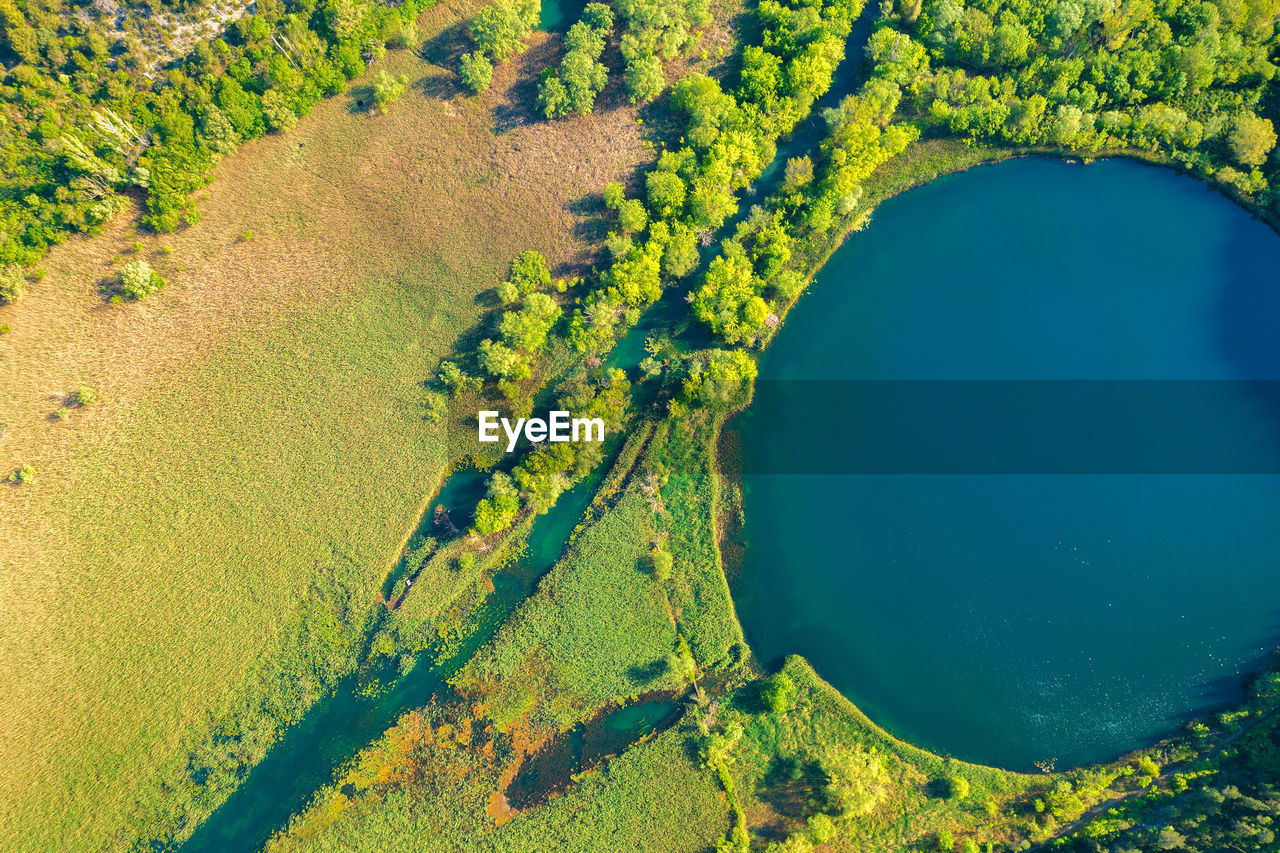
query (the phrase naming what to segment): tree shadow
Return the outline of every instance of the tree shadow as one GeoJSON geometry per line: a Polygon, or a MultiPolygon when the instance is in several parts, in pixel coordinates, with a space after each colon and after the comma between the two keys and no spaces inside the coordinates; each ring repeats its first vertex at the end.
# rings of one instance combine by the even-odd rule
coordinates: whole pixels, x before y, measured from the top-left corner
{"type": "Polygon", "coordinates": [[[474,47],[469,31],[467,21],[463,20],[452,25],[433,36],[423,41],[419,49],[419,55],[428,63],[451,70],[456,69],[462,55],[472,51],[474,47]]]}
{"type": "Polygon", "coordinates": [[[414,83],[413,87],[422,93],[425,97],[447,101],[466,96],[469,92],[463,85],[458,75],[447,69],[439,73],[424,76],[414,83]]]}
{"type": "Polygon", "coordinates": [[[793,757],[779,757],[772,761],[761,782],[760,790],[761,798],[769,804],[775,812],[789,818],[802,819],[819,811],[823,803],[824,776],[817,762],[793,757]]]}
{"type": "Polygon", "coordinates": [[[537,110],[538,91],[543,69],[558,66],[562,53],[562,41],[557,38],[546,38],[530,46],[528,50],[511,58],[508,62],[514,66],[515,78],[502,93],[502,100],[492,111],[495,134],[501,135],[520,127],[546,120],[537,110]]]}
{"type": "Polygon", "coordinates": [[[370,85],[355,86],[348,90],[348,98],[347,109],[348,113],[353,115],[368,114],[374,109],[375,102],[374,97],[374,88],[370,85]]]}
{"type": "Polygon", "coordinates": [[[629,679],[638,684],[648,684],[664,674],[667,670],[666,660],[656,659],[647,664],[639,665],[633,665],[627,669],[626,674],[629,679]]]}

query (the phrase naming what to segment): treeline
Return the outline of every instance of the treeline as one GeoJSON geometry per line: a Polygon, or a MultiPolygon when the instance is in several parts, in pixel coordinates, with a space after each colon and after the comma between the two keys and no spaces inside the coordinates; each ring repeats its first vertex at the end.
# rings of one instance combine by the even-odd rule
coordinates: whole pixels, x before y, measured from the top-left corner
{"type": "MultiPolygon", "coordinates": [[[[449,398],[468,393],[501,397],[505,406],[520,416],[529,416],[534,405],[529,393],[538,383],[534,375],[536,361],[543,357],[556,335],[563,332],[562,308],[557,299],[572,283],[563,279],[553,281],[545,257],[536,251],[526,251],[513,261],[507,278],[495,288],[499,306],[486,321],[492,333],[461,360],[441,362],[435,380],[438,390],[432,392],[428,405],[437,420],[443,417],[449,398]]],[[[510,527],[525,510],[540,514],[550,509],[563,491],[595,467],[603,452],[599,443],[543,443],[524,456],[510,472],[498,471],[491,476],[485,498],[479,502],[471,532],[486,537],[510,527]]],[[[575,417],[602,418],[608,435],[620,432],[628,414],[631,386],[623,370],[604,370],[598,365],[579,365],[554,389],[555,408],[574,412],[575,417]]]]}
{"type": "Polygon", "coordinates": [[[664,151],[644,180],[639,198],[628,198],[620,184],[606,189],[606,201],[616,213],[616,228],[608,240],[613,261],[600,277],[599,285],[579,298],[570,321],[569,341],[582,354],[609,349],[642,309],[657,300],[666,284],[683,278],[698,265],[698,244],[704,245],[738,208],[737,193],[754,181],[774,156],[778,137],[790,131],[828,87],[860,4],[855,0],[788,5],[766,0],[757,9],[762,43],[747,49],[752,56],[738,89],[726,92],[717,79],[694,73],[675,83],[670,94],[672,111],[683,119],[685,128],[680,147],[664,151]],[[756,91],[771,85],[775,97],[757,100],[756,91]],[[773,79],[769,84],[756,81],[767,72],[752,72],[750,68],[767,68],[773,79]]]}
{"type": "Polygon", "coordinates": [[[587,115],[593,110],[596,98],[608,82],[608,69],[599,61],[613,28],[614,18],[608,6],[602,3],[591,3],[586,6],[580,20],[571,26],[564,38],[566,52],[557,70],[547,69],[540,84],[538,99],[539,110],[548,118],[558,118],[572,114],[587,115]]]}
{"type": "MultiPolygon", "coordinates": [[[[806,285],[801,271],[787,267],[798,240],[810,247],[837,222],[850,223],[862,195],[861,181],[923,133],[1008,145],[1081,150],[1127,149],[1154,153],[1272,203],[1268,176],[1274,176],[1276,135],[1271,120],[1262,115],[1267,85],[1275,74],[1277,0],[1171,0],[1157,7],[1144,0],[1070,0],[1040,5],[997,0],[966,6],[957,0],[902,4],[871,36],[866,49],[872,72],[860,92],[826,114],[829,130],[815,163],[805,156],[788,162],[782,188],[748,217],[711,263],[693,302],[693,314],[726,343],[750,347],[763,344],[779,321],[780,313],[806,285]]],[[[742,80],[759,103],[772,98],[774,75],[758,73],[749,47],[742,80]]]]}
{"type": "Polygon", "coordinates": [[[235,20],[219,38],[198,42],[192,52],[167,68],[152,68],[152,57],[133,35],[119,36],[114,18],[93,6],[73,7],[62,0],[0,0],[0,59],[5,65],[0,97],[7,120],[0,124],[0,264],[33,265],[49,246],[106,222],[126,204],[121,192],[135,187],[146,191],[146,224],[164,232],[199,218],[190,197],[205,181],[210,167],[242,142],[270,132],[287,131],[323,97],[340,91],[388,46],[416,44],[415,17],[434,0],[408,0],[395,8],[356,0],[257,0],[254,11],[235,20]]]}
{"type": "Polygon", "coordinates": [[[906,10],[873,37],[868,49],[879,76],[903,87],[905,112],[930,131],[997,143],[1094,151],[1127,148],[1156,152],[1253,195],[1267,190],[1276,168],[1267,159],[1277,140],[1271,119],[1264,115],[1268,85],[1275,75],[1276,22],[1280,17],[1278,0],[1127,0],[1062,0],[1040,4],[994,0],[966,4],[957,0],[930,0],[906,10]]]}

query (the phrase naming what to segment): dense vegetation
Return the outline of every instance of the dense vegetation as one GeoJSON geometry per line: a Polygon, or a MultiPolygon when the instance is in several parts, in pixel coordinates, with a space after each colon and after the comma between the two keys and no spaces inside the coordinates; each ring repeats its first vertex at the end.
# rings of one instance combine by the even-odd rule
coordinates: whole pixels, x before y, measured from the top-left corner
{"type": "Polygon", "coordinates": [[[538,106],[547,118],[559,118],[573,113],[587,114],[592,111],[597,96],[607,85],[608,69],[599,61],[613,28],[613,14],[604,3],[591,3],[586,7],[580,20],[570,27],[564,38],[566,52],[557,71],[549,71],[544,76],[538,94],[538,106]]]}
{"type": "Polygon", "coordinates": [[[251,15],[242,9],[217,39],[197,41],[185,56],[149,50],[143,40],[166,22],[136,8],[116,14],[116,3],[77,6],[56,0],[18,0],[0,5],[0,56],[5,72],[0,92],[7,118],[0,127],[0,175],[0,264],[34,265],[48,246],[109,221],[124,205],[123,191],[145,190],[148,211],[143,221],[156,230],[169,231],[199,218],[190,194],[204,184],[209,168],[243,141],[269,132],[288,130],[324,96],[336,94],[390,43],[403,47],[416,41],[414,22],[424,3],[414,0],[392,7],[345,0],[289,2],[258,0],[251,15]]]}
{"type": "Polygon", "coordinates": [[[475,95],[487,91],[492,79],[493,65],[527,49],[524,43],[538,21],[539,3],[533,0],[517,3],[512,0],[500,0],[482,9],[469,21],[469,31],[476,50],[461,57],[459,72],[464,83],[475,95]]]}

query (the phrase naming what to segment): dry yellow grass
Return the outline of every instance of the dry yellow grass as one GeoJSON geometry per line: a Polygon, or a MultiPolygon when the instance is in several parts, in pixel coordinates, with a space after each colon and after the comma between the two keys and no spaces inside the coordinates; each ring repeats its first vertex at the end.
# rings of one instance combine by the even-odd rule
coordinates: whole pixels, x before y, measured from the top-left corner
{"type": "MultiPolygon", "coordinates": [[[[531,80],[556,54],[540,34],[531,52],[496,70],[494,88],[481,99],[461,98],[453,72],[404,51],[389,53],[386,64],[414,84],[386,115],[371,116],[356,107],[362,88],[323,103],[290,134],[254,141],[220,164],[201,204],[202,223],[179,234],[137,237],[125,215],[98,237],[74,240],[49,254],[46,278],[20,303],[0,310],[13,332],[0,337],[0,465],[34,465],[35,483],[0,489],[0,833],[19,849],[113,849],[123,843],[130,806],[232,700],[273,639],[295,615],[297,597],[333,559],[355,560],[374,589],[445,462],[442,437],[422,418],[420,382],[484,309],[476,296],[493,285],[519,250],[536,247],[559,264],[581,262],[587,247],[574,234],[586,217],[579,203],[645,159],[633,113],[625,109],[554,124],[527,121],[531,80]],[[170,284],[143,303],[109,307],[97,291],[134,240],[170,284]],[[94,388],[101,402],[58,423],[47,419],[81,383],[94,388]]],[[[478,4],[455,1],[424,15],[428,57],[444,62],[456,52],[457,22],[478,4]]]]}

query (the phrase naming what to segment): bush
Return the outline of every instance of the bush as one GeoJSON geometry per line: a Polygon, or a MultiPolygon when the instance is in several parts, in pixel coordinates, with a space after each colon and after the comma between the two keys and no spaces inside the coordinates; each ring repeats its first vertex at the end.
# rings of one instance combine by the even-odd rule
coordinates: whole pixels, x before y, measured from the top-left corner
{"type": "Polygon", "coordinates": [[[96,395],[88,386],[82,385],[76,391],[73,396],[75,404],[80,407],[85,407],[93,405],[96,401],[96,395]]]}
{"type": "Polygon", "coordinates": [[[406,75],[393,76],[384,69],[379,71],[378,79],[374,83],[373,100],[377,107],[385,112],[386,106],[402,97],[407,88],[408,80],[406,75]]]}
{"type": "Polygon", "coordinates": [[[788,710],[793,705],[796,689],[793,680],[783,671],[767,678],[762,686],[760,696],[763,707],[769,713],[775,716],[779,715],[788,710]]]}
{"type": "Polygon", "coordinates": [[[503,60],[513,53],[523,52],[525,48],[523,41],[537,24],[540,11],[540,3],[535,0],[522,0],[518,5],[510,0],[499,1],[481,10],[469,22],[470,33],[478,50],[495,60],[503,60]]]}
{"type": "Polygon", "coordinates": [[[9,264],[0,269],[0,304],[7,304],[15,302],[25,295],[26,287],[26,279],[21,266],[14,264],[9,264]]]}
{"type": "Polygon", "coordinates": [[[493,74],[493,68],[491,60],[480,50],[462,55],[460,62],[460,76],[463,83],[473,94],[480,94],[486,91],[491,85],[493,74]]]}
{"type": "Polygon", "coordinates": [[[967,779],[961,776],[951,776],[946,781],[946,789],[949,798],[955,800],[962,800],[968,798],[970,791],[970,785],[967,779]]]}
{"type": "Polygon", "coordinates": [[[653,574],[656,579],[664,582],[671,577],[673,565],[673,556],[668,552],[660,550],[654,550],[651,555],[652,567],[653,574]]]}
{"type": "Polygon", "coordinates": [[[117,290],[120,295],[135,300],[140,300],[164,287],[165,279],[155,272],[145,260],[137,259],[125,265],[121,270],[117,290]]]}
{"type": "Polygon", "coordinates": [[[29,484],[34,482],[35,474],[34,468],[28,464],[24,464],[9,476],[10,482],[19,485],[29,484]]]}

